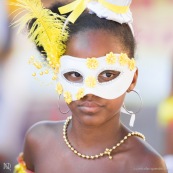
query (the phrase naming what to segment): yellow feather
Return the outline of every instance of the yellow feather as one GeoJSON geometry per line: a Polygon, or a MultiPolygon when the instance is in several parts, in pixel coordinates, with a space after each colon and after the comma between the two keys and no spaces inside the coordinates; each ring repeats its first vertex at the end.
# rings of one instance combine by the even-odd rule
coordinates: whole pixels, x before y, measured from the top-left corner
{"type": "Polygon", "coordinates": [[[19,32],[25,28],[26,25],[27,27],[32,20],[33,19],[35,19],[34,23],[33,23],[31,28],[29,31],[29,37],[37,44],[35,45],[41,46],[43,47],[47,55],[47,57],[52,68],[56,68],[57,65],[59,65],[59,61],[60,57],[64,54],[66,47],[66,45],[64,44],[68,37],[68,35],[67,26],[65,30],[63,28],[66,18],[63,17],[57,14],[52,12],[51,10],[44,8],[40,0],[17,0],[17,2],[13,3],[11,4],[15,6],[16,6],[21,10],[19,11],[25,10],[22,17],[13,23],[13,25],[18,26],[19,24],[19,32]]]}

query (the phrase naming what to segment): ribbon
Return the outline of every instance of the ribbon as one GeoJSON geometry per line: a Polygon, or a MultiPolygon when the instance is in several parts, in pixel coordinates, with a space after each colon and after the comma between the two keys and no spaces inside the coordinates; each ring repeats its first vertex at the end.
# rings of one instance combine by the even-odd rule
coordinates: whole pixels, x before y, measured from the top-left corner
{"type": "MultiPolygon", "coordinates": [[[[75,0],[75,1],[71,3],[59,8],[60,13],[63,14],[67,13],[72,12],[67,19],[69,21],[73,23],[77,20],[77,19],[83,12],[86,8],[88,3],[92,1],[95,1],[97,0],[95,0],[75,0]]],[[[123,14],[127,12],[129,10],[129,6],[118,6],[110,3],[104,0],[98,0],[96,1],[99,3],[101,4],[106,8],[114,12],[119,14],[123,14]]]]}

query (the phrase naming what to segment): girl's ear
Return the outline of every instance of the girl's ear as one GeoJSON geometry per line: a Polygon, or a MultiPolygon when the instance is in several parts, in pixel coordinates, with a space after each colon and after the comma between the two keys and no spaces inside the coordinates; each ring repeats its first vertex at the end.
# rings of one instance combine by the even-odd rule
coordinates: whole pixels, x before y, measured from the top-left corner
{"type": "Polygon", "coordinates": [[[133,78],[132,82],[127,91],[128,92],[132,91],[135,87],[137,82],[138,76],[138,68],[137,68],[133,78]]]}

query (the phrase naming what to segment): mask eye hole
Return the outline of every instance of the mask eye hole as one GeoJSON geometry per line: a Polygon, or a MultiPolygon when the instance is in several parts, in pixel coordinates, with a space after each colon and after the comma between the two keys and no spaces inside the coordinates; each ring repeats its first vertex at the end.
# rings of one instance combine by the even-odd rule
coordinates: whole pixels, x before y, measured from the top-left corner
{"type": "Polygon", "coordinates": [[[83,81],[83,77],[79,72],[73,71],[72,71],[65,73],[64,76],[68,81],[76,83],[82,83],[83,81]]]}
{"type": "Polygon", "coordinates": [[[112,70],[106,70],[102,72],[98,75],[98,81],[101,83],[108,82],[116,78],[120,75],[121,72],[112,70]]]}

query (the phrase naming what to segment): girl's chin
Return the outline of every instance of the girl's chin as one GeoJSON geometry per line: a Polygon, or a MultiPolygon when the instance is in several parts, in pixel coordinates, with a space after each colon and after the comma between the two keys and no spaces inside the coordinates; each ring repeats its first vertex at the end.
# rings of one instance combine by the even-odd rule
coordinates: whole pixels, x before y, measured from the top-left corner
{"type": "Polygon", "coordinates": [[[89,113],[91,114],[89,114],[83,113],[80,115],[78,115],[78,117],[80,120],[79,119],[80,123],[81,124],[87,126],[99,126],[104,123],[104,120],[106,123],[106,119],[105,121],[103,117],[100,113],[96,114],[91,113],[93,114],[89,113]]]}

